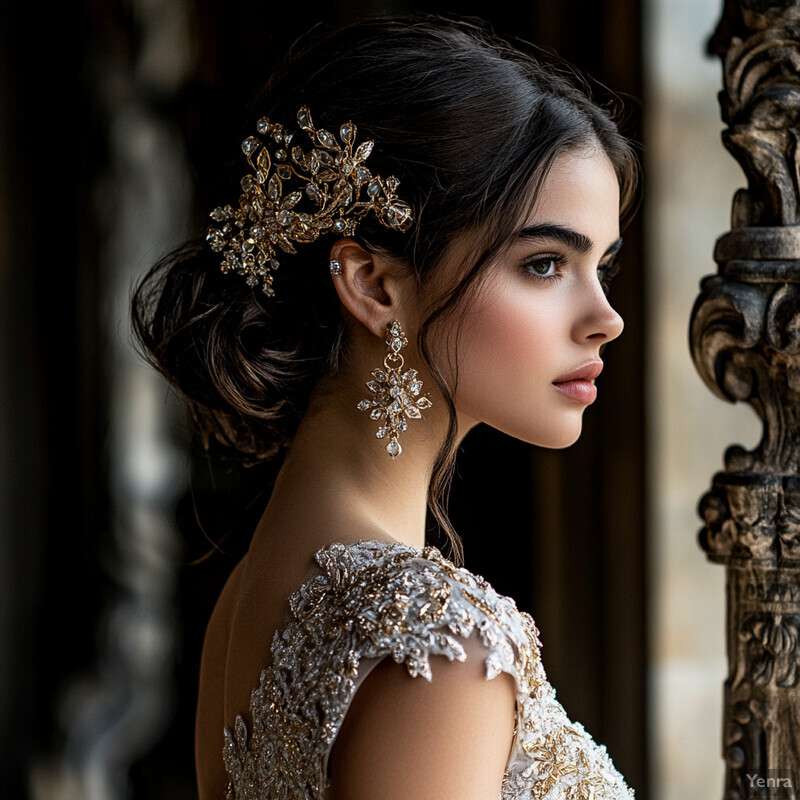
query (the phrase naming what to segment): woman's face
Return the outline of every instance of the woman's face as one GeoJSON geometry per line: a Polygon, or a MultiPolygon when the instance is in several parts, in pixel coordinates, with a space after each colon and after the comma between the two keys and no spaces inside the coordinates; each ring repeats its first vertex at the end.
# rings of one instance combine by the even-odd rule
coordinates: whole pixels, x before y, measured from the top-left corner
{"type": "MultiPolygon", "coordinates": [[[[597,390],[593,382],[602,368],[601,347],[621,334],[624,322],[607,300],[600,280],[612,257],[619,249],[619,185],[610,161],[600,148],[563,153],[557,158],[545,182],[536,209],[525,222],[517,240],[488,269],[485,283],[467,308],[457,349],[458,380],[454,398],[462,431],[481,421],[522,441],[557,449],[572,444],[580,435],[583,411],[594,401],[597,390]]],[[[443,353],[433,353],[453,386],[443,353]]]]}

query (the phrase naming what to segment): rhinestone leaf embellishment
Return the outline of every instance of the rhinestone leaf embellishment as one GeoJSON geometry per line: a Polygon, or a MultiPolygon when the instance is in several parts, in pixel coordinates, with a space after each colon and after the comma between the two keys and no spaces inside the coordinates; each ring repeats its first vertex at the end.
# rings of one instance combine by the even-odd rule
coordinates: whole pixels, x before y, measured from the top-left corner
{"type": "Polygon", "coordinates": [[[380,422],[375,438],[387,440],[386,450],[393,460],[403,452],[399,440],[400,433],[408,429],[408,419],[421,419],[423,410],[431,407],[432,403],[427,394],[421,394],[423,383],[415,369],[404,370],[404,360],[400,352],[409,342],[399,322],[395,320],[388,324],[385,336],[388,352],[384,359],[384,369],[376,368],[371,372],[372,379],[365,384],[372,396],[360,401],[357,406],[358,410],[370,412],[370,418],[380,422]]]}
{"type": "Polygon", "coordinates": [[[245,277],[249,286],[260,284],[266,296],[274,296],[273,272],[279,265],[278,252],[296,254],[295,243],[312,243],[321,235],[331,231],[339,235],[353,236],[359,222],[371,211],[384,227],[402,232],[407,231],[413,222],[412,208],[395,194],[400,183],[395,176],[382,177],[371,173],[365,164],[375,144],[370,139],[355,147],[357,126],[349,121],[332,129],[339,133],[339,141],[330,130],[315,128],[309,108],[301,107],[297,115],[297,124],[311,145],[306,150],[295,142],[301,137],[263,116],[256,124],[257,135],[246,137],[241,147],[251,171],[242,177],[238,209],[228,205],[214,208],[209,215],[215,224],[208,228],[206,239],[211,249],[222,256],[220,267],[225,274],[232,271],[245,277]]]}

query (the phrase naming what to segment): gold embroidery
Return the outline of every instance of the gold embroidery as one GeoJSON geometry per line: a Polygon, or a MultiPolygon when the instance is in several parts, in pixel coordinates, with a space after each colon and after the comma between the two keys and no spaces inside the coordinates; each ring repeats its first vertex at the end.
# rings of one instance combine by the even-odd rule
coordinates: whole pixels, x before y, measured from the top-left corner
{"type": "Polygon", "coordinates": [[[410,675],[431,679],[430,655],[465,660],[464,639],[476,631],[486,649],[486,675],[489,679],[504,671],[514,676],[518,687],[516,744],[504,774],[501,800],[625,800],[633,797],[602,746],[598,746],[578,723],[571,723],[548,683],[541,662],[539,632],[531,616],[518,611],[512,599],[498,595],[485,580],[455,566],[434,547],[418,549],[379,542],[362,542],[348,546],[335,543],[317,551],[316,560],[323,572],[298,589],[289,599],[294,621],[272,638],[272,661],[251,696],[252,730],[238,717],[233,730],[226,730],[223,755],[228,776],[227,800],[325,800],[327,789],[326,759],[355,692],[361,660],[390,656],[404,664],[410,675]]]}

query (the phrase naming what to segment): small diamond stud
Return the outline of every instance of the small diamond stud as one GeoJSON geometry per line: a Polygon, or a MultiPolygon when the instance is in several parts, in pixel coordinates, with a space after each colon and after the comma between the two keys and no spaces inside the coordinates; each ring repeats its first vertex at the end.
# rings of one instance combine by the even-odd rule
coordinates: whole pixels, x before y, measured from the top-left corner
{"type": "Polygon", "coordinates": [[[336,259],[331,259],[329,266],[331,274],[336,275],[340,275],[342,271],[340,262],[336,259]]]}

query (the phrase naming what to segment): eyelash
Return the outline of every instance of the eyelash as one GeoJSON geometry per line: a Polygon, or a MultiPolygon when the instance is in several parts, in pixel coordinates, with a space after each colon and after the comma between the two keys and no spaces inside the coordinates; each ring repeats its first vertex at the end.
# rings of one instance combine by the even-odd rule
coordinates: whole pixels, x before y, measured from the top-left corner
{"type": "MultiPolygon", "coordinates": [[[[530,276],[537,280],[548,281],[557,281],[561,279],[564,265],[568,260],[562,255],[544,255],[535,258],[523,264],[522,269],[530,276]],[[554,263],[556,269],[554,274],[542,275],[533,271],[536,265],[554,263]]],[[[603,291],[608,294],[610,281],[619,273],[618,253],[606,262],[598,266],[598,274],[603,291]]]]}
{"type": "Polygon", "coordinates": [[[539,256],[523,264],[522,269],[530,276],[537,280],[548,281],[558,281],[562,276],[562,271],[563,267],[566,262],[566,258],[559,255],[546,255],[539,256]],[[533,271],[534,267],[540,264],[548,264],[552,263],[556,265],[556,270],[554,274],[548,275],[542,275],[533,271]]]}
{"type": "Polygon", "coordinates": [[[598,273],[602,272],[602,277],[600,277],[600,282],[605,294],[608,295],[610,287],[610,282],[616,277],[620,270],[619,255],[617,252],[605,264],[601,264],[598,268],[598,273]]]}

